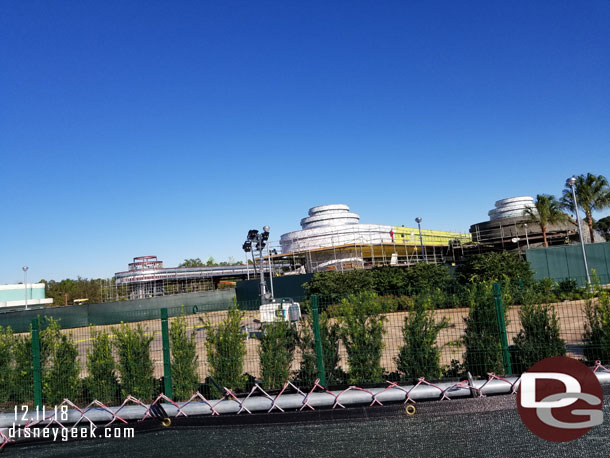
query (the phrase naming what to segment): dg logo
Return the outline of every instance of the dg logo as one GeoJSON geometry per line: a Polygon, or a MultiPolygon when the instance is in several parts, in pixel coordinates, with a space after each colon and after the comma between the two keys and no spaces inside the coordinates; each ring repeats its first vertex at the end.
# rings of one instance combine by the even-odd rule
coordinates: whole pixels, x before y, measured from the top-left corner
{"type": "Polygon", "coordinates": [[[566,357],[551,357],[538,362],[522,375],[517,393],[517,401],[518,411],[523,422],[535,435],[548,441],[559,442],[567,442],[583,436],[593,427],[603,423],[603,394],[601,386],[595,374],[585,365],[574,359],[566,357]]]}

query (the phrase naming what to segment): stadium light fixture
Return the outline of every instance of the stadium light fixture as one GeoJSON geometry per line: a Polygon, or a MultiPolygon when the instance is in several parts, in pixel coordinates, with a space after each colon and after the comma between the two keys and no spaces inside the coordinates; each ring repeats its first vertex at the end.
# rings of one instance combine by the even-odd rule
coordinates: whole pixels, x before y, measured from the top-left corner
{"type": "Polygon", "coordinates": [[[415,220],[416,221],[418,225],[419,231],[420,244],[422,253],[423,260],[427,263],[427,259],[426,254],[424,248],[421,227],[422,218],[420,217],[416,217],[415,220]]]}
{"type": "Polygon", "coordinates": [[[28,310],[28,296],[27,277],[27,272],[29,268],[28,266],[23,266],[22,269],[24,273],[24,282],[25,302],[25,310],[28,310]]]}
{"type": "Polygon", "coordinates": [[[251,252],[256,274],[256,264],[254,258],[254,248],[259,252],[260,266],[260,289],[261,305],[272,301],[273,297],[266,292],[266,285],[264,277],[264,258],[263,251],[269,238],[270,227],[266,225],[261,233],[255,229],[248,230],[247,238],[242,247],[245,252],[251,252]]]}

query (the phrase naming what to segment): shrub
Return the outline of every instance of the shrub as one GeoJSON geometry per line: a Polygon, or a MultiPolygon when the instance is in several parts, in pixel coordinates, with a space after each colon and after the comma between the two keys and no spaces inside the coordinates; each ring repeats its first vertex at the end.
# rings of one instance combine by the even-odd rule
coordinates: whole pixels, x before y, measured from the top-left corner
{"type": "Polygon", "coordinates": [[[75,400],[78,393],[80,368],[78,361],[78,351],[71,339],[71,335],[62,334],[59,323],[52,318],[48,318],[48,326],[40,332],[42,381],[43,395],[44,401],[48,404],[58,404],[65,398],[75,400]]]}
{"type": "MultiPolygon", "coordinates": [[[[343,371],[338,367],[339,359],[339,327],[337,323],[332,323],[326,312],[319,312],[320,336],[326,380],[327,386],[342,381],[344,377],[343,371]]],[[[299,334],[298,347],[302,355],[301,365],[297,375],[299,379],[307,384],[312,384],[317,377],[317,368],[314,337],[313,330],[313,320],[310,307],[306,305],[307,317],[302,323],[299,334]]]]}
{"type": "Polygon", "coordinates": [[[315,294],[327,296],[331,302],[337,301],[354,291],[370,290],[374,288],[374,284],[373,277],[369,271],[363,270],[351,270],[343,273],[339,272],[317,272],[309,282],[304,283],[304,287],[309,294],[315,294]]]}
{"type": "Polygon", "coordinates": [[[87,365],[89,376],[87,384],[91,395],[93,398],[105,403],[116,400],[119,394],[117,377],[116,376],[116,364],[112,354],[112,345],[110,337],[106,331],[96,331],[92,325],[90,330],[92,341],[92,345],[87,354],[87,365]]]}
{"type": "Polygon", "coordinates": [[[332,302],[336,302],[354,292],[373,291],[380,295],[387,294],[394,294],[411,290],[426,290],[438,288],[446,290],[454,287],[456,283],[448,268],[442,265],[419,263],[413,266],[405,267],[386,266],[375,268],[371,270],[353,270],[345,272],[321,272],[315,273],[312,279],[303,285],[309,294],[317,294],[325,296],[332,302]]]}
{"type": "Polygon", "coordinates": [[[464,365],[472,374],[485,377],[489,372],[500,373],[504,372],[499,326],[497,320],[494,298],[492,292],[491,285],[486,284],[472,286],[468,291],[468,303],[470,307],[469,314],[464,320],[466,326],[463,341],[465,346],[464,365]]]}
{"type": "Polygon", "coordinates": [[[186,316],[182,315],[172,320],[170,329],[170,333],[172,360],[172,375],[173,395],[176,400],[187,400],[192,394],[196,392],[199,384],[199,378],[197,373],[198,361],[194,332],[188,333],[187,328],[186,316]]]}
{"type": "Polygon", "coordinates": [[[360,384],[381,381],[384,369],[380,366],[383,347],[383,336],[385,332],[383,323],[385,319],[381,314],[382,310],[376,294],[372,292],[362,292],[357,294],[352,294],[341,301],[340,308],[341,313],[337,319],[340,324],[339,335],[346,348],[349,368],[348,376],[350,383],[360,384]]]}
{"type": "Polygon", "coordinates": [[[115,335],[114,344],[118,358],[118,367],[120,375],[122,397],[131,395],[144,402],[152,399],[154,386],[153,373],[153,366],[150,354],[150,344],[153,340],[153,336],[147,336],[145,330],[140,323],[134,328],[125,323],[121,323],[118,328],[112,328],[115,335]]]}
{"type": "Polygon", "coordinates": [[[436,344],[437,337],[440,331],[450,326],[448,319],[444,318],[437,322],[434,317],[434,308],[430,299],[420,296],[404,320],[403,333],[404,345],[400,348],[398,357],[396,359],[398,370],[404,374],[408,379],[415,379],[419,377],[424,377],[428,379],[434,379],[440,377],[441,373],[440,360],[440,351],[436,344]]]}
{"type": "Polygon", "coordinates": [[[526,299],[526,303],[521,308],[519,312],[522,328],[514,339],[513,360],[513,372],[518,373],[525,371],[535,363],[545,358],[555,356],[565,356],[566,350],[565,341],[560,338],[560,331],[558,318],[552,306],[532,303],[535,297],[526,299]]]}
{"type": "Polygon", "coordinates": [[[593,297],[587,299],[585,307],[585,314],[586,318],[585,325],[585,330],[583,334],[584,345],[584,356],[589,365],[593,365],[598,359],[603,364],[610,363],[610,292],[599,287],[596,287],[597,300],[593,297]]]}
{"type": "Polygon", "coordinates": [[[17,377],[13,360],[14,356],[14,348],[16,341],[16,339],[10,327],[4,328],[0,325],[0,402],[5,402],[12,398],[16,387],[17,377]]]}
{"type": "MultiPolygon", "coordinates": [[[[205,321],[207,335],[205,344],[211,376],[220,386],[235,390],[242,390],[247,380],[243,374],[244,359],[246,353],[245,342],[245,335],[241,328],[241,321],[244,314],[235,305],[228,310],[227,317],[217,326],[205,321]]],[[[217,396],[222,396],[214,386],[211,391],[217,396]]]]}
{"type": "Polygon", "coordinates": [[[15,378],[12,387],[12,398],[15,403],[24,403],[33,400],[33,394],[34,390],[33,377],[32,342],[31,332],[29,334],[16,337],[13,347],[13,353],[15,362],[14,373],[15,378]]]}
{"type": "Polygon", "coordinates": [[[66,398],[73,400],[79,395],[79,390],[80,382],[79,378],[80,368],[78,362],[78,351],[75,344],[71,340],[71,335],[60,334],[55,342],[50,359],[50,365],[44,373],[43,384],[43,393],[45,401],[49,404],[56,405],[60,403],[66,398]]]}
{"type": "Polygon", "coordinates": [[[426,290],[434,289],[451,290],[456,286],[456,282],[448,267],[443,265],[422,263],[418,263],[405,269],[405,285],[407,289],[426,290]]]}
{"type": "Polygon", "coordinates": [[[261,331],[259,353],[261,367],[262,383],[265,388],[270,389],[280,388],[290,377],[290,367],[294,356],[294,352],[298,338],[296,327],[291,323],[284,321],[276,321],[263,324],[261,331]]]}
{"type": "Polygon", "coordinates": [[[517,253],[511,252],[492,252],[488,253],[475,255],[467,259],[466,263],[457,270],[457,279],[463,283],[500,282],[521,279],[524,284],[528,284],[532,282],[533,278],[533,272],[528,262],[520,257],[517,253]]]}

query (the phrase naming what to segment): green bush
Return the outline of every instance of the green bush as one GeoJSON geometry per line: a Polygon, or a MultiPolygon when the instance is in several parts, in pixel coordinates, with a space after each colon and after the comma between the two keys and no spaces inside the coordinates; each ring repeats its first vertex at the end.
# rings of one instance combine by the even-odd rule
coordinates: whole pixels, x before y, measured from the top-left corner
{"type": "Polygon", "coordinates": [[[405,283],[405,289],[424,290],[439,289],[449,291],[456,287],[456,281],[447,266],[443,265],[422,263],[419,263],[404,269],[405,283]]]}
{"type": "Polygon", "coordinates": [[[323,295],[328,301],[335,302],[355,291],[371,290],[374,289],[374,279],[369,270],[351,270],[344,272],[317,272],[309,282],[304,283],[303,287],[311,294],[323,295]]]}
{"type": "Polygon", "coordinates": [[[535,363],[545,358],[555,356],[565,356],[566,352],[565,341],[560,338],[560,330],[558,318],[552,306],[534,303],[537,298],[533,295],[520,309],[519,314],[522,328],[517,336],[513,339],[514,343],[512,358],[512,365],[514,373],[520,373],[528,369],[535,363]]]}
{"type": "Polygon", "coordinates": [[[16,336],[13,348],[13,352],[15,364],[14,371],[14,381],[12,384],[12,398],[15,403],[25,403],[33,400],[34,387],[33,380],[32,340],[31,331],[28,335],[16,336]]]}
{"type": "Polygon", "coordinates": [[[420,296],[404,320],[403,333],[404,344],[400,349],[396,360],[398,369],[408,379],[416,379],[421,376],[430,379],[436,379],[441,376],[440,357],[440,351],[436,344],[437,337],[441,330],[448,328],[450,324],[447,318],[437,321],[434,316],[434,308],[430,299],[420,296]]]}
{"type": "Polygon", "coordinates": [[[265,388],[270,389],[274,389],[282,387],[285,381],[290,378],[290,369],[293,359],[298,337],[296,326],[286,321],[275,321],[270,323],[266,323],[262,325],[261,331],[259,353],[261,368],[262,383],[265,388]]]}
{"type": "MultiPolygon", "coordinates": [[[[337,383],[341,383],[344,378],[344,372],[338,367],[339,361],[339,327],[337,323],[332,323],[326,312],[319,312],[320,336],[326,380],[327,386],[337,383]]],[[[298,347],[302,356],[301,365],[297,376],[300,381],[308,385],[313,384],[318,374],[317,369],[313,328],[313,321],[311,310],[308,305],[305,305],[306,315],[306,319],[302,320],[299,335],[298,347]]]]}
{"type": "Polygon", "coordinates": [[[101,402],[106,403],[116,401],[120,394],[116,372],[116,363],[112,354],[112,345],[110,337],[106,331],[96,331],[92,325],[90,331],[92,342],[92,346],[87,352],[87,366],[89,375],[87,383],[90,394],[93,398],[101,402]]]}
{"type": "Polygon", "coordinates": [[[413,266],[405,267],[386,266],[367,270],[354,270],[343,272],[321,272],[315,273],[312,279],[303,285],[309,294],[317,294],[332,302],[337,302],[351,293],[366,291],[375,291],[378,295],[395,294],[412,290],[418,291],[423,290],[438,289],[449,290],[455,287],[456,283],[448,268],[442,265],[419,263],[413,266]]]}
{"type": "Polygon", "coordinates": [[[381,365],[382,351],[384,347],[383,338],[385,331],[383,323],[385,319],[382,314],[382,309],[377,296],[374,292],[362,292],[357,294],[352,294],[342,300],[340,306],[341,314],[336,318],[340,325],[339,334],[346,348],[349,368],[348,377],[350,383],[358,384],[382,381],[383,369],[381,365]]]}
{"type": "Polygon", "coordinates": [[[14,359],[14,348],[16,343],[16,339],[10,326],[5,328],[0,325],[0,402],[5,402],[13,398],[17,384],[18,377],[16,373],[14,359]]]}
{"type": "Polygon", "coordinates": [[[43,400],[48,405],[57,405],[67,398],[75,401],[79,393],[80,379],[79,381],[80,367],[78,361],[78,351],[69,334],[61,333],[61,328],[58,322],[50,317],[47,327],[40,332],[43,400]]]}
{"type": "Polygon", "coordinates": [[[519,279],[526,285],[531,283],[533,279],[533,272],[528,262],[520,257],[517,253],[511,252],[492,252],[488,253],[475,255],[467,259],[466,263],[457,270],[457,277],[460,282],[465,283],[500,282],[512,281],[514,282],[519,279]]]}
{"type": "MultiPolygon", "coordinates": [[[[207,334],[205,343],[208,362],[211,370],[210,375],[220,386],[235,390],[242,390],[246,382],[246,378],[243,373],[244,361],[246,352],[245,343],[246,336],[241,327],[241,321],[244,315],[235,305],[228,310],[227,316],[219,325],[214,325],[208,322],[204,322],[207,334]]],[[[216,397],[221,395],[216,388],[212,385],[212,391],[216,397]]]]}
{"type": "Polygon", "coordinates": [[[186,317],[182,315],[172,319],[170,330],[171,350],[172,358],[172,381],[173,395],[176,400],[187,400],[197,391],[199,384],[199,378],[197,373],[198,363],[198,358],[196,352],[195,334],[194,331],[189,333],[187,329],[186,317]]]}
{"type": "Polygon", "coordinates": [[[484,377],[490,372],[500,374],[505,372],[503,361],[500,333],[492,289],[490,284],[472,285],[468,292],[469,315],[465,319],[466,326],[463,341],[465,346],[464,365],[468,371],[475,375],[484,377]]]}
{"type": "Polygon", "coordinates": [[[586,320],[585,323],[585,330],[583,334],[584,346],[584,355],[588,364],[592,365],[598,360],[605,364],[610,363],[610,293],[596,285],[595,292],[598,298],[592,297],[586,300],[585,311],[586,320]]]}
{"type": "Polygon", "coordinates": [[[153,366],[150,354],[150,344],[153,340],[153,336],[147,336],[145,330],[140,323],[135,328],[125,323],[121,323],[118,328],[112,328],[115,335],[114,344],[118,358],[118,367],[120,375],[121,391],[123,397],[131,395],[144,402],[152,400],[154,392],[153,366]]]}

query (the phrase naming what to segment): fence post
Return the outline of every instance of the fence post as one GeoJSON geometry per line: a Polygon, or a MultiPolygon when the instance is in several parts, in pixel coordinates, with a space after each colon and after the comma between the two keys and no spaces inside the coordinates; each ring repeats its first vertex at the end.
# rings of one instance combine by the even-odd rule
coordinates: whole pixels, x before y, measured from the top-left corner
{"type": "Polygon", "coordinates": [[[512,367],[510,357],[504,313],[504,309],[502,299],[501,287],[500,283],[493,283],[493,290],[498,324],[500,332],[501,342],[504,364],[504,366],[508,374],[512,374],[512,367]]]}
{"type": "Polygon", "coordinates": [[[172,387],[171,360],[170,353],[169,325],[168,327],[168,313],[167,308],[161,308],[162,341],[164,370],[164,395],[171,399],[173,398],[172,387]]]}
{"type": "Polygon", "coordinates": [[[42,386],[41,361],[39,331],[39,322],[37,318],[32,320],[32,350],[33,372],[34,402],[35,407],[39,409],[43,408],[42,399],[42,386]]]}
{"type": "Polygon", "coordinates": [[[314,339],[316,358],[316,362],[318,377],[322,386],[326,387],[326,381],[324,365],[323,358],[323,353],[320,334],[319,316],[318,309],[318,295],[312,295],[311,298],[312,319],[313,323],[314,339]]]}

